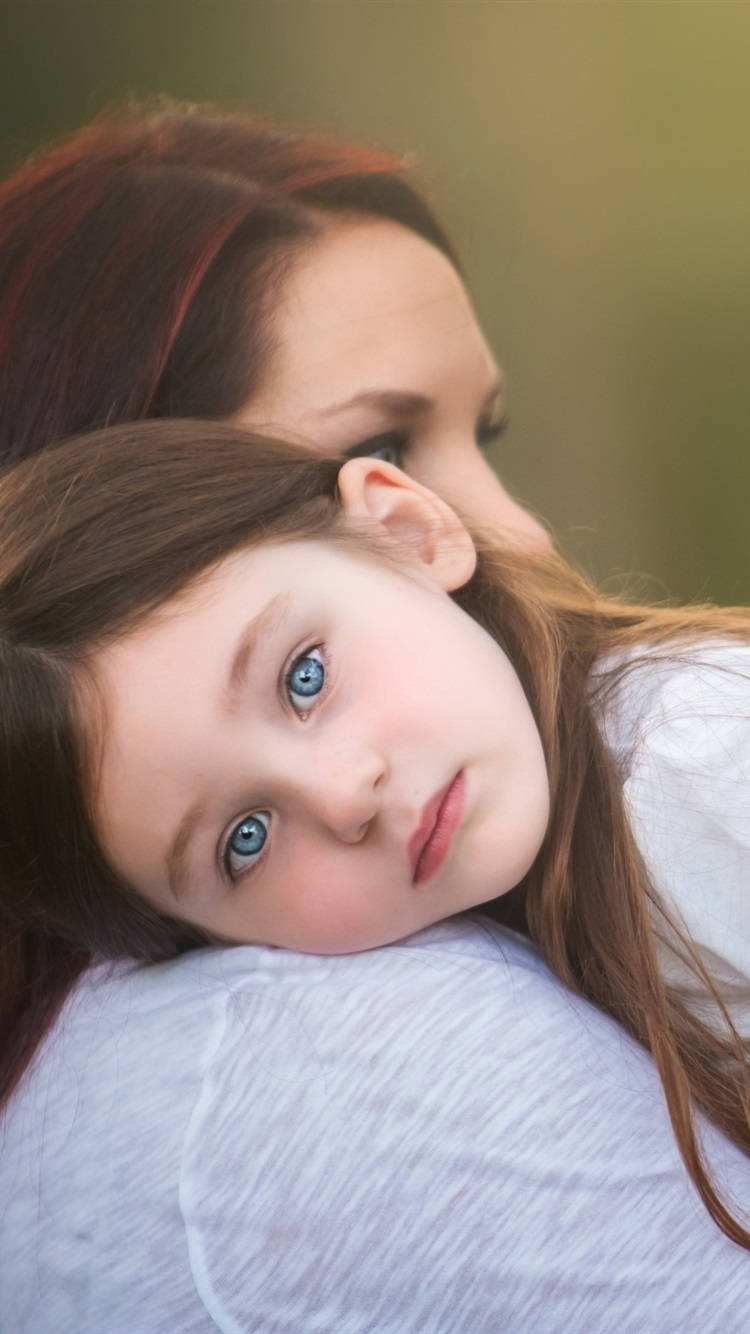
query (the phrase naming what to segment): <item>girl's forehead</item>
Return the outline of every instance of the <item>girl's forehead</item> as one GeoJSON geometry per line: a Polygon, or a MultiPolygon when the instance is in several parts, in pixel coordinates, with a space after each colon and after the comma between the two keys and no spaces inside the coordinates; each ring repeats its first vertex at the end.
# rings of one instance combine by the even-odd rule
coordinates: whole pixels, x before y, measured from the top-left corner
{"type": "Polygon", "coordinates": [[[247,619],[274,602],[277,617],[268,619],[266,629],[296,602],[305,605],[329,603],[342,612],[346,606],[336,594],[343,581],[382,581],[383,574],[398,572],[398,564],[353,531],[338,538],[325,535],[272,540],[249,545],[231,552],[189,583],[128,632],[104,646],[97,656],[100,664],[120,663],[130,659],[136,667],[146,644],[188,644],[201,626],[226,624],[230,632],[238,617],[247,619]]]}

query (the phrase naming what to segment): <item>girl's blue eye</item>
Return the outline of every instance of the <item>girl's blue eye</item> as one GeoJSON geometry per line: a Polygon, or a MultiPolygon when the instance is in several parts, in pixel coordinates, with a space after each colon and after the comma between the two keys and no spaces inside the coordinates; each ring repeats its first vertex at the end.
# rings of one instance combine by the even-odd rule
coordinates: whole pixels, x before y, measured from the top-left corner
{"type": "Polygon", "coordinates": [[[225,866],[230,879],[234,879],[255,862],[262,851],[267,840],[271,817],[269,812],[257,812],[243,818],[235,827],[229,836],[224,856],[225,866]]]}
{"type": "Polygon", "coordinates": [[[297,712],[303,714],[310,711],[325,682],[325,668],[320,649],[311,648],[294,660],[286,676],[285,685],[290,701],[297,712]]]}

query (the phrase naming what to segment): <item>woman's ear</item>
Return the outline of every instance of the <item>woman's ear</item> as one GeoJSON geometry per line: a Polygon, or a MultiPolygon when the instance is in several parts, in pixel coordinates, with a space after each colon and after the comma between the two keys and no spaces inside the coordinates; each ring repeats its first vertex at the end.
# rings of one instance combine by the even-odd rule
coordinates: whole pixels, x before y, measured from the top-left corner
{"type": "Polygon", "coordinates": [[[369,520],[381,528],[398,543],[410,549],[445,591],[454,591],[469,581],[476,567],[476,553],[471,536],[457,515],[441,498],[390,463],[372,458],[357,457],[346,461],[338,475],[338,489],[342,509],[349,518],[369,520]]]}

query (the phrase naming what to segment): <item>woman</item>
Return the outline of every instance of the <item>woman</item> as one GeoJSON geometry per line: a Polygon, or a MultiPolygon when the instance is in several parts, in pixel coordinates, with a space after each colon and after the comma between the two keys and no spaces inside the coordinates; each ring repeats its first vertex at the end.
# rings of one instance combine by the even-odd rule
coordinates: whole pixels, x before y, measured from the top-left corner
{"type": "Polygon", "coordinates": [[[475,520],[547,545],[545,530],[509,496],[481,452],[503,429],[506,419],[503,381],[476,322],[451,244],[393,156],[281,130],[247,118],[204,114],[168,106],[155,112],[134,107],[103,118],[15,172],[0,191],[0,396],[5,407],[0,432],[0,459],[10,463],[70,433],[143,417],[176,416],[226,418],[313,442],[335,453],[379,453],[470,511],[475,520]]]}

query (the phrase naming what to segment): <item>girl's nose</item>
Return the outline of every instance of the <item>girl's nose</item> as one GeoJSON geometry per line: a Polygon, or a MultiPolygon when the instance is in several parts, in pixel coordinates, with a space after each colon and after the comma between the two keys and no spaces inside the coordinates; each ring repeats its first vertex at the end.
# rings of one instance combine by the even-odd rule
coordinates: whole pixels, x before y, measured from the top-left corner
{"type": "Polygon", "coordinates": [[[329,755],[320,754],[314,757],[305,781],[305,800],[315,818],[345,843],[357,844],[365,835],[380,809],[387,767],[383,758],[374,751],[335,750],[329,755]]]}

